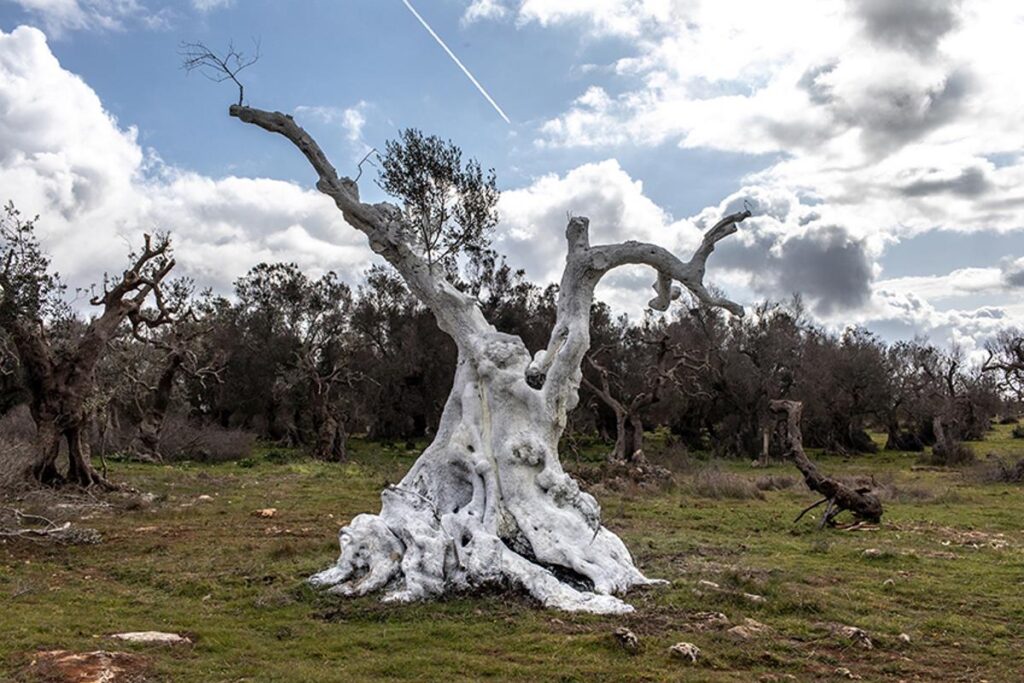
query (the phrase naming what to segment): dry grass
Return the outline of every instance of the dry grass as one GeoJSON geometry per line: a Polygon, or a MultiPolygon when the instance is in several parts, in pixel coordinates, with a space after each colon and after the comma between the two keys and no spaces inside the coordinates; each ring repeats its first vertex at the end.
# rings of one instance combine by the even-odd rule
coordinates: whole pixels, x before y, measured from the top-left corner
{"type": "Polygon", "coordinates": [[[27,408],[21,406],[12,410],[0,419],[0,490],[12,490],[25,485],[25,473],[32,462],[35,428],[27,408]]]}
{"type": "Polygon", "coordinates": [[[749,478],[727,471],[717,463],[712,463],[696,471],[688,481],[687,488],[693,495],[711,499],[748,500],[753,499],[764,500],[765,496],[762,490],[749,478]]]}
{"type": "Polygon", "coordinates": [[[798,478],[786,475],[769,474],[767,475],[759,476],[755,481],[756,488],[761,491],[773,491],[784,490],[794,487],[798,482],[798,478]]]}
{"type": "Polygon", "coordinates": [[[160,436],[160,451],[165,461],[176,461],[189,460],[212,463],[239,460],[246,457],[251,453],[256,441],[256,436],[252,433],[234,429],[228,429],[215,425],[200,425],[182,416],[168,416],[160,436]]]}

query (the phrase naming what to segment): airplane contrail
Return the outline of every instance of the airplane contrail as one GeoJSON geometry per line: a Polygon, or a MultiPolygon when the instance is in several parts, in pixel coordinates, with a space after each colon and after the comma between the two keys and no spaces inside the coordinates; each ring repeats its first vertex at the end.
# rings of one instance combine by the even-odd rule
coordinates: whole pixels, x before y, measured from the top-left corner
{"type": "Polygon", "coordinates": [[[507,124],[511,125],[510,119],[467,68],[409,2],[409,0],[401,0],[404,4],[415,17],[445,51],[475,86],[507,124]]]}

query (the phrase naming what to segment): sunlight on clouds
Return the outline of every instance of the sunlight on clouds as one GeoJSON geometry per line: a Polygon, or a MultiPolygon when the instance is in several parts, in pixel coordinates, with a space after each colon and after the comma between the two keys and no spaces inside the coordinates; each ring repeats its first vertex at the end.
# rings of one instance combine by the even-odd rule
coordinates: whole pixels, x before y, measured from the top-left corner
{"type": "Polygon", "coordinates": [[[320,194],[279,180],[226,177],[214,179],[167,166],[153,155],[144,156],[134,128],[123,129],[104,109],[95,92],[79,78],[63,69],[51,52],[41,31],[23,26],[8,34],[0,33],[0,185],[25,214],[40,214],[40,235],[53,255],[55,266],[72,286],[85,286],[100,279],[103,272],[121,268],[129,244],[139,245],[142,231],[170,230],[178,250],[178,272],[222,291],[260,260],[293,261],[313,273],[336,269],[348,280],[356,280],[373,257],[359,234],[347,226],[332,203],[320,194]]]}

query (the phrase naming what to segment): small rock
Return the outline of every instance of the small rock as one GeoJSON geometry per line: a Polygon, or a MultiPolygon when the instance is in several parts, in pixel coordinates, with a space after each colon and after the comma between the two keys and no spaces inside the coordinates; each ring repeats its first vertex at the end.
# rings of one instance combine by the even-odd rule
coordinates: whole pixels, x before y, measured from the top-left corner
{"type": "Polygon", "coordinates": [[[277,508],[266,508],[254,510],[252,514],[257,517],[264,518],[271,518],[275,516],[277,512],[277,508]]]}
{"type": "Polygon", "coordinates": [[[882,584],[884,588],[891,588],[895,586],[895,582],[892,578],[888,578],[882,584]]]}
{"type": "Polygon", "coordinates": [[[624,627],[618,627],[612,634],[615,639],[624,650],[631,654],[639,653],[640,645],[638,637],[630,630],[624,627]]]}
{"type": "Polygon", "coordinates": [[[762,623],[750,618],[745,618],[744,623],[733,627],[727,630],[729,634],[740,638],[744,640],[749,640],[754,638],[761,634],[770,630],[767,626],[762,623]]]}
{"type": "Polygon", "coordinates": [[[880,557],[884,554],[880,549],[874,548],[868,548],[862,551],[863,556],[868,557],[880,557]]]}
{"type": "Polygon", "coordinates": [[[692,663],[696,663],[701,653],[700,649],[694,644],[686,642],[679,642],[669,648],[669,654],[673,657],[692,663]]]}
{"type": "Polygon", "coordinates": [[[196,500],[202,502],[208,502],[213,500],[212,496],[205,494],[203,494],[198,496],[196,500]]]}
{"type": "Polygon", "coordinates": [[[747,600],[754,603],[758,603],[758,604],[767,602],[766,598],[760,595],[749,593],[743,593],[742,596],[747,600]]]}
{"type": "Polygon", "coordinates": [[[144,631],[140,632],[128,632],[113,634],[108,637],[130,642],[142,643],[179,644],[186,644],[191,643],[190,639],[175,633],[171,633],[154,631],[144,631]]]}
{"type": "Polygon", "coordinates": [[[699,580],[697,584],[699,587],[703,587],[715,590],[721,589],[720,588],[719,584],[711,581],[705,580],[699,580]]]}
{"type": "Polygon", "coordinates": [[[904,643],[908,644],[911,643],[911,637],[906,633],[901,633],[898,635],[898,639],[904,643]]]}
{"type": "Polygon", "coordinates": [[[837,667],[834,671],[834,675],[838,676],[853,680],[859,680],[862,678],[858,675],[854,674],[851,670],[846,667],[837,667]]]}

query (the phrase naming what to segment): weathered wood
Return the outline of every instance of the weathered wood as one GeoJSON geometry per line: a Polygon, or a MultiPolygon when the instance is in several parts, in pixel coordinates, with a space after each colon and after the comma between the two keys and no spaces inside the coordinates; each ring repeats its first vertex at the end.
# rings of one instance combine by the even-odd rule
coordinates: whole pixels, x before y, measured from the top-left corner
{"type": "Polygon", "coordinates": [[[800,421],[802,413],[802,403],[797,401],[781,400],[772,400],[769,408],[785,422],[785,430],[788,454],[803,476],[806,483],[810,489],[821,494],[825,498],[806,509],[797,517],[796,522],[807,512],[823,502],[827,502],[827,509],[818,528],[827,524],[834,527],[836,516],[845,510],[850,511],[857,519],[874,523],[879,522],[884,511],[880,500],[870,489],[865,487],[854,489],[837,480],[821,474],[807,456],[803,448],[800,421]]]}

